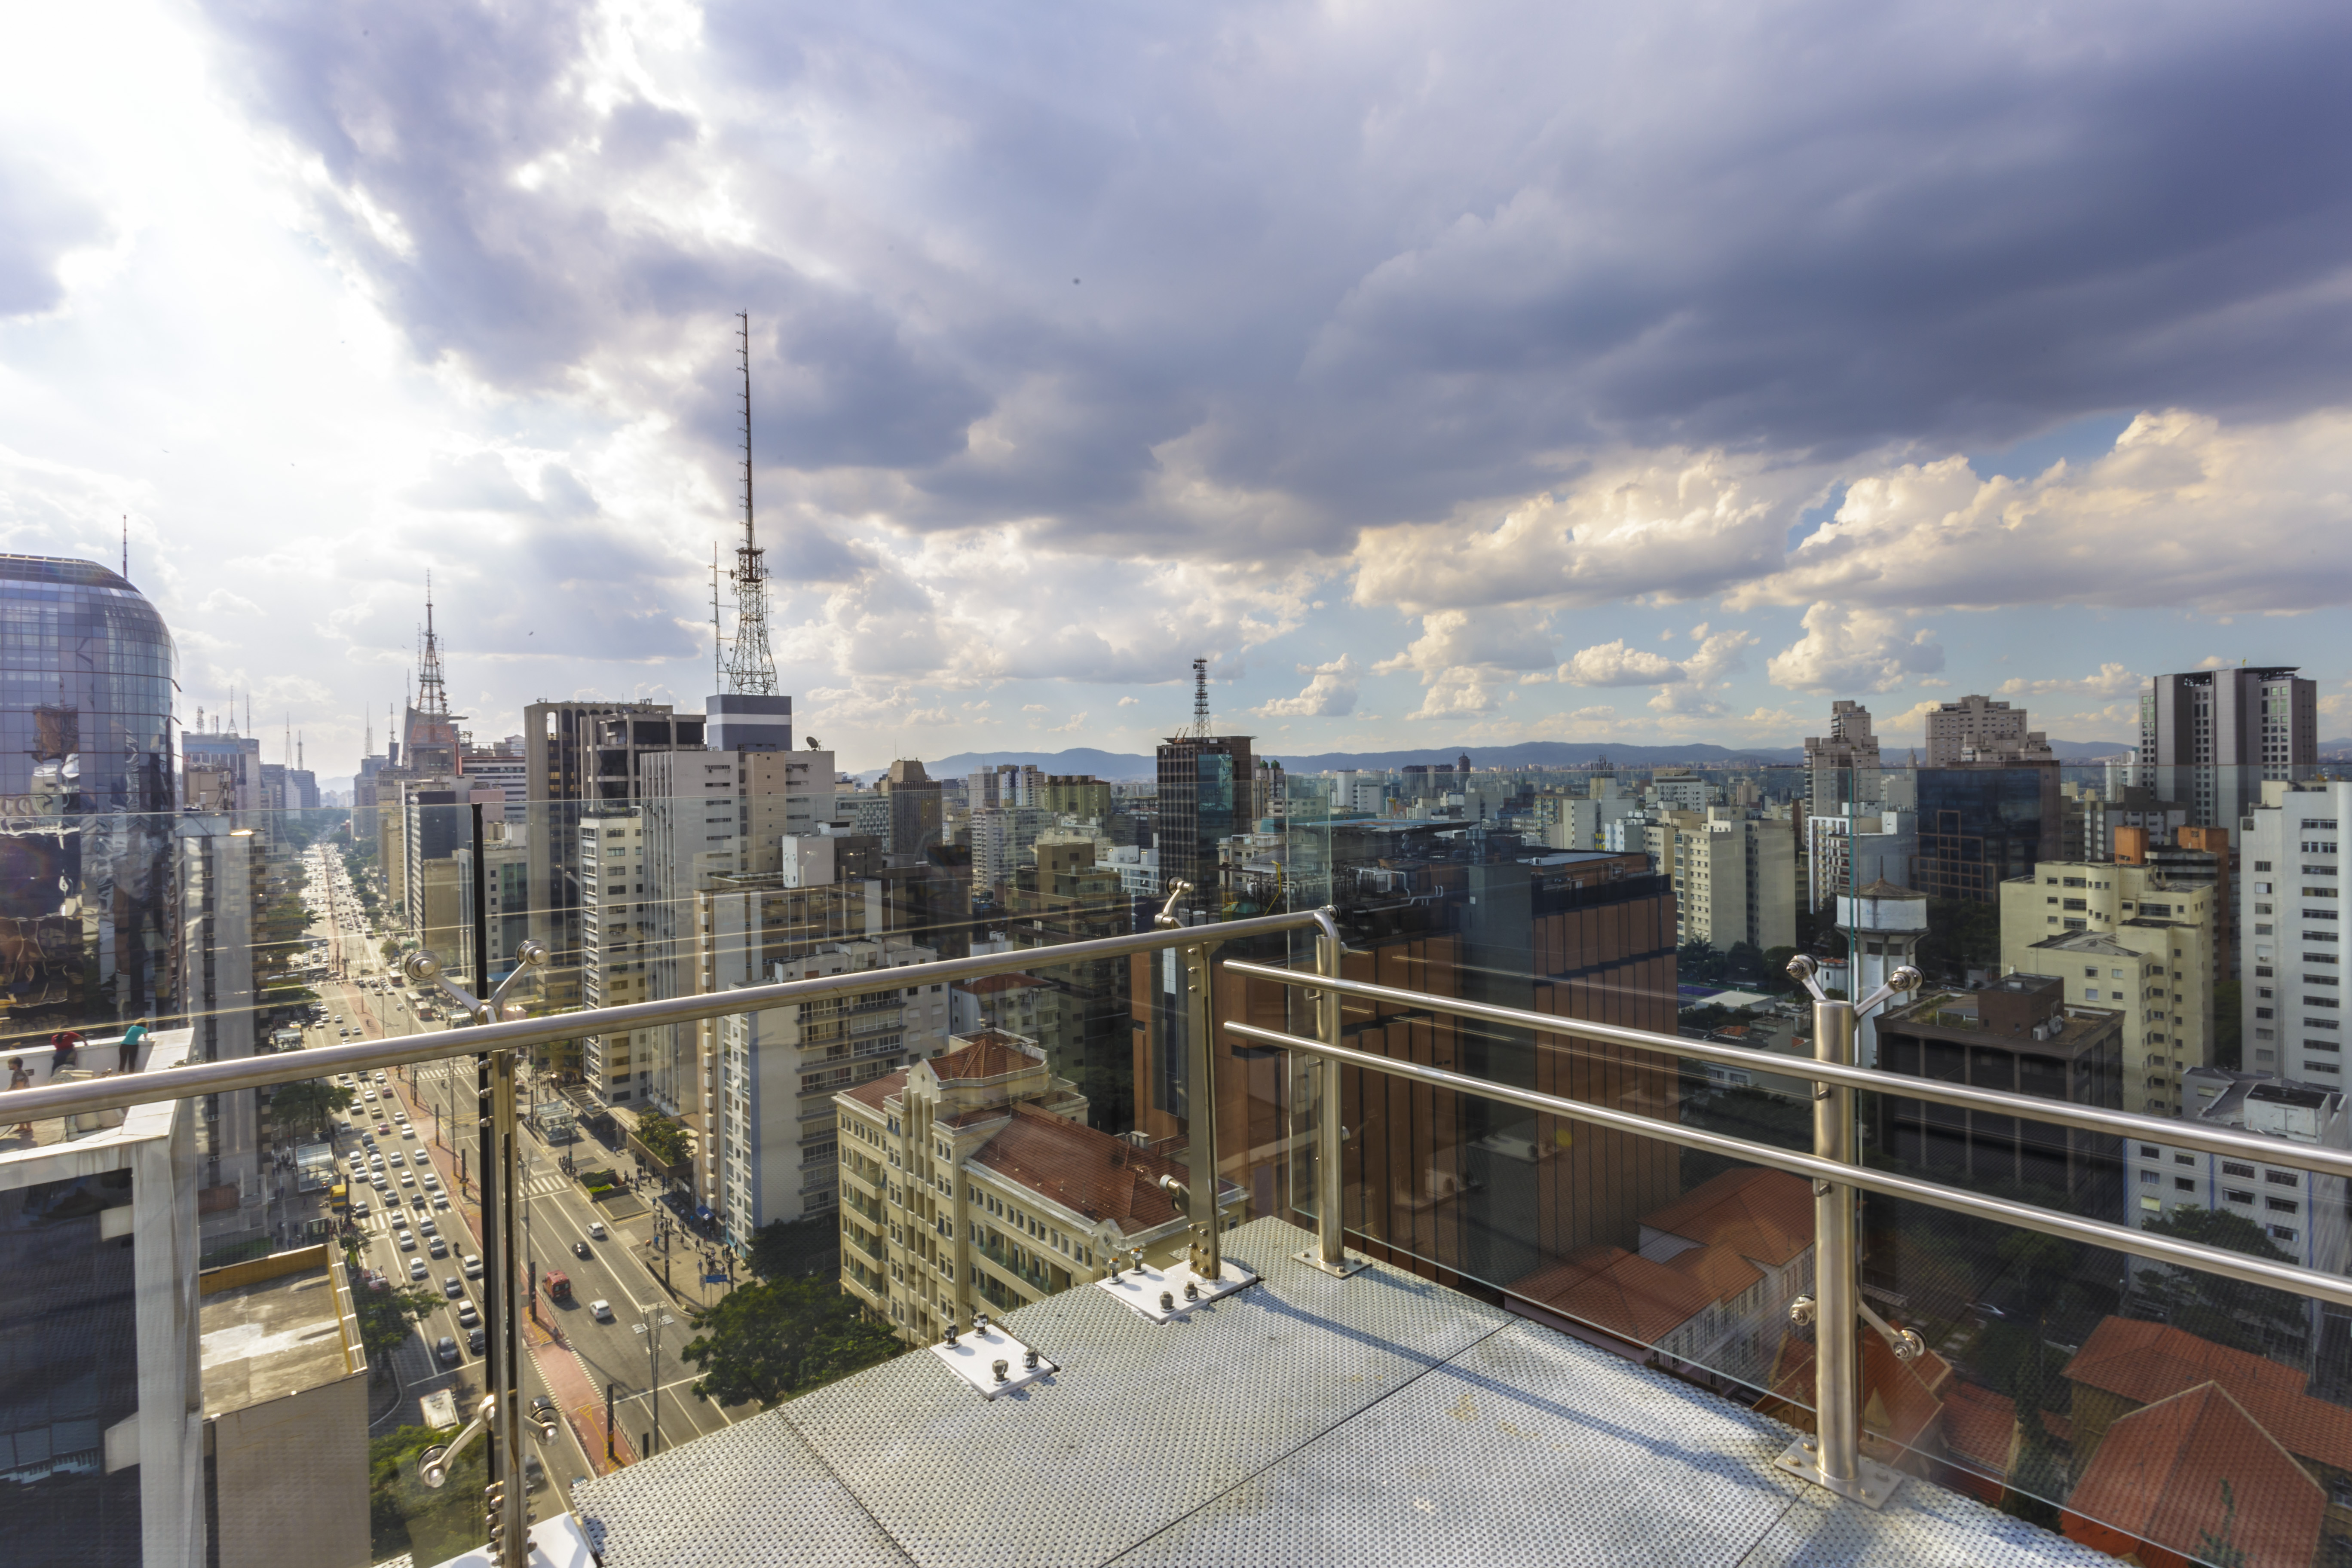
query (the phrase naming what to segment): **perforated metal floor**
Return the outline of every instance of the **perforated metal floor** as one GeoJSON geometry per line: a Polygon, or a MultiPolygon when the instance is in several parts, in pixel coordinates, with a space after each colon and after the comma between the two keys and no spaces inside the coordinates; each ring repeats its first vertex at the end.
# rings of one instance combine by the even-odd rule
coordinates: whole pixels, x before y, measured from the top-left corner
{"type": "Polygon", "coordinates": [[[1823,1564],[2113,1565],[2111,1560],[1915,1479],[1883,1514],[1829,1501],[1769,1467],[1791,1434],[1750,1412],[1434,1285],[1379,1266],[1340,1281],[1290,1260],[1300,1233],[1271,1218],[1233,1232],[1230,1252],[1264,1277],[1253,1290],[1164,1327],[1147,1322],[1100,1290],[1073,1290],[1009,1316],[1008,1327],[1064,1367],[1035,1386],[986,1402],[929,1356],[906,1356],[577,1490],[606,1568],[762,1568],[781,1564],[1067,1568],[1472,1562],[1481,1565],[1647,1563],[1751,1568],[1823,1564]]]}

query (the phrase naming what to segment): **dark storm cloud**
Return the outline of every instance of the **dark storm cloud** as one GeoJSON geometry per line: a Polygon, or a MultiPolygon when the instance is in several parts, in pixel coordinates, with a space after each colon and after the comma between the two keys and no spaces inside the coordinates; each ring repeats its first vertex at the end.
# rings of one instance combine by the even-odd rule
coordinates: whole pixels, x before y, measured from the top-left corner
{"type": "Polygon", "coordinates": [[[901,10],[759,3],[709,7],[693,114],[632,100],[602,115],[583,94],[580,11],[524,1],[497,7],[216,5],[256,103],[399,226],[407,251],[353,220],[344,237],[424,354],[453,353],[495,383],[536,388],[712,343],[685,388],[641,383],[721,465],[732,442],[724,315],[752,309],[762,465],[891,469],[906,481],[892,514],[920,526],[1021,518],[1086,549],[1171,536],[1231,553],[1267,547],[1269,510],[1171,501],[1171,483],[1281,499],[1287,543],[1337,549],[1358,525],[1552,484],[1579,448],[1621,439],[1828,457],[1906,440],[1940,449],[1999,445],[2088,412],[2175,404],[2265,417],[2347,398],[2352,342],[2352,98],[2336,79],[2352,50],[2352,11],[2315,5],[2091,5],[1444,7],[1390,16],[1302,5],[901,10]],[[756,220],[756,244],[641,219],[723,190],[756,220]],[[551,158],[561,169],[527,190],[515,171],[551,158]]]}

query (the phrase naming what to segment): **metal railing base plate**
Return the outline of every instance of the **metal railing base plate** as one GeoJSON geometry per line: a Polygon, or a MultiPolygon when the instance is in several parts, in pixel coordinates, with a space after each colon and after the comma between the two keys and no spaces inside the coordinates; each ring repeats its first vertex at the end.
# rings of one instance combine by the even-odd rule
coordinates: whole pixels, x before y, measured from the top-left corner
{"type": "Polygon", "coordinates": [[[1034,1369],[1022,1364],[1029,1347],[992,1324],[985,1330],[969,1331],[960,1335],[956,1345],[936,1342],[929,1348],[967,1384],[990,1400],[1058,1373],[1059,1367],[1041,1356],[1034,1369]],[[1006,1377],[1002,1383],[996,1380],[992,1364],[1000,1360],[1006,1363],[1006,1377]]]}
{"type": "Polygon", "coordinates": [[[1179,1262],[1164,1271],[1147,1266],[1097,1282],[1097,1286],[1149,1320],[1160,1324],[1173,1321],[1200,1308],[1239,1292],[1258,1280],[1255,1272],[1229,1259],[1223,1261],[1222,1278],[1213,1280],[1195,1276],[1189,1262],[1179,1262]],[[1188,1300],[1184,1294],[1188,1284],[1196,1288],[1196,1298],[1188,1300]],[[1160,1304],[1164,1292],[1173,1304],[1164,1308],[1160,1304]]]}
{"type": "Polygon", "coordinates": [[[1857,1476],[1849,1481],[1825,1477],[1819,1468],[1818,1453],[1813,1437],[1801,1438],[1774,1460],[1775,1468],[1874,1510],[1882,1509],[1906,1478],[1899,1472],[1867,1458],[1857,1458],[1857,1476]]]}
{"type": "Polygon", "coordinates": [[[1338,1264],[1328,1264],[1323,1261],[1318,1248],[1311,1247],[1290,1255],[1295,1259],[1335,1278],[1347,1278],[1370,1267],[1368,1259],[1343,1254],[1338,1264]]]}

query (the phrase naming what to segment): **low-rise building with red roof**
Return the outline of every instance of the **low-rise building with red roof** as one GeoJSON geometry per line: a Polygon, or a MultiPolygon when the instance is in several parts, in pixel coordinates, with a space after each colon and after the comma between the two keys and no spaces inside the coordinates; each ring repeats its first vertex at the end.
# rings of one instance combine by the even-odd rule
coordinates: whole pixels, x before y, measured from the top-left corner
{"type": "MultiPolygon", "coordinates": [[[[1003,1030],[954,1037],[950,1052],[837,1094],[845,1289],[910,1341],[923,1343],[977,1311],[1002,1312],[1108,1274],[1113,1258],[1140,1247],[1150,1263],[1171,1262],[1190,1240],[1184,1205],[1166,1183],[1186,1184],[1190,1170],[1165,1156],[1085,1125],[1087,1100],[1067,1079],[1054,1076],[1037,1042],[1003,1030]]],[[[1234,1183],[1221,1183],[1221,1204],[1229,1226],[1244,1216],[1245,1195],[1234,1183]]]]}
{"type": "Polygon", "coordinates": [[[2310,1568],[2329,1506],[2326,1489],[2220,1382],[2206,1381],[2129,1413],[2113,1423],[2067,1499],[2061,1529],[2073,1541],[2157,1568],[2191,1568],[2219,1560],[2239,1568],[2310,1568]]]}

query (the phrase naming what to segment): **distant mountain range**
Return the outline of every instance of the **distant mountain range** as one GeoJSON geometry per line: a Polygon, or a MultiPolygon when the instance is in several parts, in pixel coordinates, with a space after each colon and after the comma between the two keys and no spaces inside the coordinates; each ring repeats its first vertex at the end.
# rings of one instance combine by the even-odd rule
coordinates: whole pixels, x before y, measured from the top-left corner
{"type": "MultiPolygon", "coordinates": [[[[1345,770],[1390,771],[1408,765],[1450,764],[1466,751],[1476,767],[1580,767],[1601,759],[1639,769],[1682,763],[1703,767],[1793,765],[1802,763],[1802,748],[1729,748],[1704,742],[1675,742],[1652,745],[1538,742],[1499,747],[1450,747],[1360,752],[1268,753],[1290,771],[1304,773],[1345,770]]],[[[1148,780],[1156,777],[1156,760],[1150,755],[1109,752],[1090,747],[1054,752],[961,752],[924,764],[933,778],[960,777],[981,769],[1006,763],[1034,765],[1050,773],[1089,774],[1110,781],[1148,780]]],[[[2084,763],[2120,756],[2129,749],[2122,742],[2074,742],[2051,741],[2053,752],[2063,762],[2084,763]]],[[[1899,766],[1908,757],[1905,749],[1891,749],[1887,761],[1899,766]]],[[[870,780],[885,770],[862,771],[857,776],[870,780]]]]}

